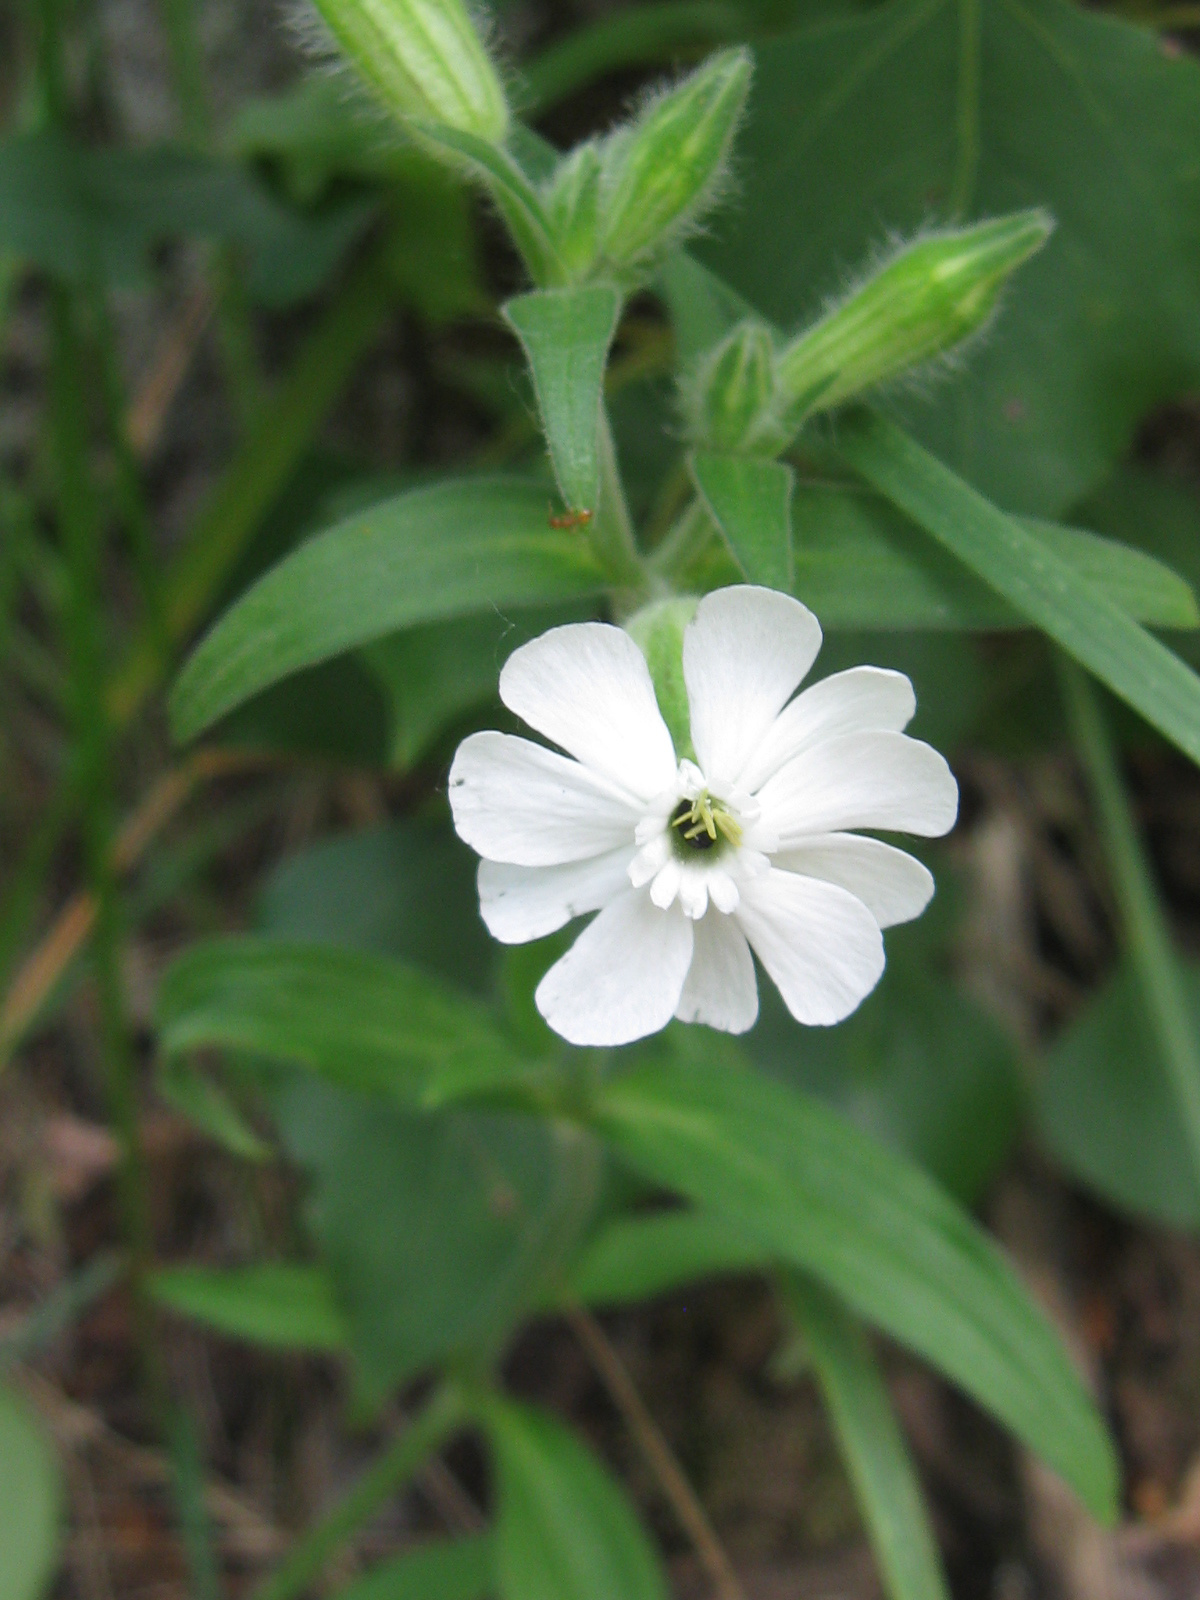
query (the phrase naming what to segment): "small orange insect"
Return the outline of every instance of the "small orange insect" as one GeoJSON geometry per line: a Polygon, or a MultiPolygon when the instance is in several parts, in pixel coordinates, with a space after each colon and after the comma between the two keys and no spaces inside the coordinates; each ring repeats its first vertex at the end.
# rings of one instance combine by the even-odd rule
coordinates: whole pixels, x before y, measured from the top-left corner
{"type": "Polygon", "coordinates": [[[549,525],[556,529],[572,529],[585,528],[592,520],[594,513],[592,509],[581,509],[579,510],[569,510],[563,514],[558,515],[551,512],[548,517],[549,525]]]}

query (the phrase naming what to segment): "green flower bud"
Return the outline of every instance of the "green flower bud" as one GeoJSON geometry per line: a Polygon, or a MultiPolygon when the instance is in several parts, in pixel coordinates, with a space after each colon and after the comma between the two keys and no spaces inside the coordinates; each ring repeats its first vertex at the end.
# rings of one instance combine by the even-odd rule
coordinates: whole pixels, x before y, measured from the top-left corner
{"type": "Polygon", "coordinates": [[[1053,229],[1053,219],[1043,210],[1030,210],[954,232],[939,233],[905,248],[867,282],[780,353],[775,371],[790,423],[797,425],[810,411],[831,406],[947,352],[982,327],[993,312],[1008,276],[1043,246],[1053,229]]]}
{"type": "Polygon", "coordinates": [[[601,148],[594,140],[581,145],[562,158],[541,194],[558,256],[572,279],[586,277],[597,257],[600,188],[602,169],[601,148]]]}
{"type": "Polygon", "coordinates": [[[315,0],[318,8],[337,41],[386,105],[396,116],[445,125],[493,143],[501,142],[508,128],[509,110],[502,83],[461,0],[315,0]]]}
{"type": "Polygon", "coordinates": [[[663,249],[716,201],[725,175],[729,153],[747,97],[752,70],[752,58],[745,48],[721,51],[670,92],[651,102],[631,126],[620,130],[606,142],[601,201],[601,251],[616,268],[628,267],[663,249]]]}
{"type": "Polygon", "coordinates": [[[698,596],[680,596],[652,602],[623,624],[646,658],[660,711],[671,735],[677,758],[694,758],[690,729],[690,712],[682,661],[683,635],[696,610],[698,596]]]}
{"type": "Polygon", "coordinates": [[[724,452],[753,451],[772,454],[786,442],[775,420],[774,345],[770,330],[762,323],[747,318],[720,343],[704,355],[683,383],[683,402],[690,440],[703,447],[724,452]]]}

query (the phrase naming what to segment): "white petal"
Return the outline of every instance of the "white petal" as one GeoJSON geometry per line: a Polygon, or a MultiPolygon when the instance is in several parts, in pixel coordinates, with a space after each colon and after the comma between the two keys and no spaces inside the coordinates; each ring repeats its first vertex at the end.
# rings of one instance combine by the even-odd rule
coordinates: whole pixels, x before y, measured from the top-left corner
{"type": "Polygon", "coordinates": [[[677,897],[682,877],[682,868],[677,860],[669,858],[655,876],[651,884],[650,896],[654,904],[661,910],[669,908],[677,897]]]}
{"type": "Polygon", "coordinates": [[[752,793],[801,750],[825,738],[870,729],[901,731],[912,718],[916,704],[911,682],[903,673],[863,665],[831,676],[803,691],[783,709],[752,756],[740,779],[741,787],[752,793]]]}
{"type": "Polygon", "coordinates": [[[550,1027],[575,1045],[609,1047],[621,1045],[659,1031],[671,1020],[679,1001],[693,952],[693,925],[676,905],[666,912],[656,908],[645,891],[629,889],[605,907],[572,947],[545,975],[534,994],[538,1008],[550,1027]]]}
{"type": "Polygon", "coordinates": [[[620,790],[577,762],[521,738],[490,731],[470,735],[459,747],[449,775],[449,797],[457,833],[485,858],[530,866],[546,866],[584,859],[632,842],[639,812],[620,790]]]}
{"type": "Polygon", "coordinates": [[[774,864],[777,868],[841,885],[863,902],[882,928],[909,921],[920,915],[934,894],[934,877],[923,864],[905,852],[876,839],[851,834],[837,833],[814,836],[798,846],[774,857],[774,864]]]}
{"type": "Polygon", "coordinates": [[[845,1019],[874,987],[883,971],[885,962],[882,935],[872,914],[858,898],[835,884],[774,870],[743,885],[741,903],[736,915],[757,956],[777,986],[791,1014],[801,1023],[825,1026],[845,1019]]]}
{"type": "Polygon", "coordinates": [[[556,627],[513,652],[500,674],[499,693],[504,704],[531,726],[578,759],[646,801],[673,783],[677,769],[672,740],[660,713],[646,661],[633,639],[620,628],[598,622],[556,627]]]}
{"type": "Polygon", "coordinates": [[[779,770],[758,792],[762,825],[776,835],[781,851],[804,842],[805,835],[862,828],[906,831],[925,836],[943,835],[955,824],[959,792],[945,759],[929,745],[896,732],[867,731],[836,737],[811,746],[779,770]]]}
{"type": "Polygon", "coordinates": [[[684,634],[683,667],[690,708],[692,738],[701,767],[709,784],[736,784],[750,757],[814,661],[821,644],[821,631],[815,616],[798,601],[772,590],[751,586],[737,586],[714,591],[703,598],[684,634]]]}
{"type": "Polygon", "coordinates": [[[579,916],[598,909],[629,887],[628,870],[634,851],[630,844],[586,860],[547,867],[529,867],[484,860],[479,865],[478,882],[481,916],[492,935],[505,944],[518,944],[544,937],[579,916]]]}
{"type": "Polygon", "coordinates": [[[750,950],[745,937],[734,918],[711,911],[695,924],[695,943],[692,961],[676,1013],[681,1021],[703,1023],[713,1028],[736,1034],[747,1032],[755,1023],[758,1013],[757,982],[750,950]]]}

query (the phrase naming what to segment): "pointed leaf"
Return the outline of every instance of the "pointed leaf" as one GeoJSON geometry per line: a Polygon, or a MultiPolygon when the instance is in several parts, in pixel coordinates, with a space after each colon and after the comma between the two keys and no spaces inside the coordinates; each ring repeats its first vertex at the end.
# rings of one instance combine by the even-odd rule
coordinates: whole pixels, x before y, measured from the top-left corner
{"type": "Polygon", "coordinates": [[[61,1474],[54,1449],[40,1421],[14,1389],[0,1383],[0,1595],[5,1600],[36,1600],[46,1591],[57,1560],[62,1502],[61,1474]]]}
{"type": "Polygon", "coordinates": [[[660,1564],[622,1491],[591,1453],[560,1423],[533,1409],[495,1400],[488,1403],[484,1417],[495,1458],[498,1503],[495,1535],[499,1600],[666,1600],[667,1591],[660,1564]]]}
{"type": "Polygon", "coordinates": [[[600,1227],[587,1241],[571,1265],[555,1298],[558,1303],[609,1306],[625,1305],[670,1292],[706,1278],[764,1269],[772,1263],[772,1254],[759,1239],[738,1232],[710,1213],[687,1208],[616,1219],[600,1227]]]}
{"type": "Polygon", "coordinates": [[[747,580],[791,593],[794,578],[790,511],[795,474],[789,466],[760,458],[699,453],[690,460],[690,469],[697,488],[747,580]]]}
{"type": "Polygon", "coordinates": [[[768,1081],[723,1052],[714,1060],[659,1059],[611,1080],[602,1090],[595,1115],[598,1127],[636,1168],[761,1241],[783,1260],[812,1272],[865,1317],[913,1348],[959,1383],[1062,1474],[1096,1515],[1109,1519],[1115,1514],[1116,1462],[1104,1426],[1050,1326],[1030,1301],[1006,1261],[970,1218],[919,1170],[884,1150],[823,1105],[768,1081]]]}
{"type": "Polygon", "coordinates": [[[893,1411],[884,1379],[862,1328],[829,1293],[797,1273],[785,1278],[785,1299],[796,1318],[849,1471],[890,1600],[949,1600],[949,1592],[919,1481],[904,1438],[893,1411]]]}
{"type": "MultiPolygon", "coordinates": [[[[958,630],[1015,628],[1029,625],[1016,609],[886,499],[863,486],[803,481],[791,502],[796,574],[794,592],[810,605],[826,628],[958,630]]],[[[1135,620],[1157,627],[1194,628],[1197,622],[1196,601],[1190,585],[1172,569],[1143,551],[1082,529],[1034,519],[1019,519],[1027,534],[1135,620]]]]}
{"type": "Polygon", "coordinates": [[[152,1275],[148,1285],[151,1296],[158,1304],[231,1337],[278,1349],[335,1352],[345,1348],[347,1337],[346,1322],[327,1274],[320,1267],[265,1262],[255,1266],[224,1270],[194,1266],[162,1269],[152,1275]]]}
{"type": "Polygon", "coordinates": [[[484,1008],[464,993],[396,960],[341,948],[233,936],[196,945],[174,964],[160,986],[157,1013],[163,1051],[173,1053],[199,1047],[229,1047],[302,1067],[348,1087],[389,1096],[404,1105],[432,1104],[455,1092],[530,1081],[539,1071],[510,1047],[484,1008]]]}
{"type": "Polygon", "coordinates": [[[877,414],[863,411],[841,420],[837,446],[847,461],[869,482],[1003,597],[1024,617],[1045,632],[1196,762],[1200,762],[1200,677],[1015,519],[1003,513],[893,424],[877,414]]]}
{"type": "Polygon", "coordinates": [[[251,587],[214,627],[192,655],[176,683],[170,706],[176,738],[191,738],[253,694],[296,671],[404,627],[509,605],[541,603],[599,593],[604,584],[600,568],[579,535],[548,527],[546,491],[541,486],[512,481],[467,479],[401,495],[345,520],[308,541],[251,587]]]}
{"type": "Polygon", "coordinates": [[[617,290],[606,285],[538,291],[508,301],[502,312],[518,336],[529,363],[543,426],[560,491],[569,510],[595,511],[599,502],[598,432],[605,365],[620,312],[621,299],[617,290]]]}
{"type": "Polygon", "coordinates": [[[494,1560],[491,1539],[485,1535],[450,1542],[430,1543],[381,1564],[337,1593],[337,1600],[484,1600],[493,1583],[494,1560]]]}

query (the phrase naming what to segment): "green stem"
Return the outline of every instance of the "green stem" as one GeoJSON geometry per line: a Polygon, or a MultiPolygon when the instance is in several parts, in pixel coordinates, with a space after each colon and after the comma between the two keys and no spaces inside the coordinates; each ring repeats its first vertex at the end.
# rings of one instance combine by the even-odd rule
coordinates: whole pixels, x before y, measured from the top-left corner
{"type": "Polygon", "coordinates": [[[606,406],[602,402],[598,435],[598,451],[600,475],[600,498],[598,510],[589,530],[592,547],[614,585],[629,592],[631,601],[646,593],[646,566],[638,550],[606,406]]]}
{"type": "Polygon", "coordinates": [[[1200,1049],[1180,966],[1144,847],[1138,835],[1104,713],[1090,680],[1074,662],[1060,655],[1059,667],[1064,699],[1073,737],[1090,782],[1110,863],[1129,953],[1140,982],[1151,1024],[1157,1039],[1184,1129],[1198,1188],[1200,1184],[1200,1049]]]}
{"type": "Polygon", "coordinates": [[[69,291],[56,284],[51,293],[53,335],[50,416],[59,515],[70,580],[64,611],[66,653],[70,664],[79,794],[82,800],[87,881],[97,904],[91,952],[99,997],[100,1036],[112,1122],[122,1148],[120,1199],[131,1259],[131,1272],[140,1318],[141,1351],[150,1399],[158,1393],[158,1361],[148,1305],[140,1291],[150,1260],[150,1217],[139,1137],[135,1070],[120,979],[120,914],[112,855],[114,800],[109,721],[103,698],[103,655],[100,624],[101,520],[91,475],[87,412],[80,377],[86,366],[69,291]]]}
{"type": "Polygon", "coordinates": [[[461,1426],[469,1414],[467,1401],[458,1388],[447,1381],[393,1444],[372,1465],[339,1505],[301,1539],[280,1568],[253,1593],[252,1600],[292,1600],[306,1591],[335,1550],[384,1505],[461,1426]]]}

